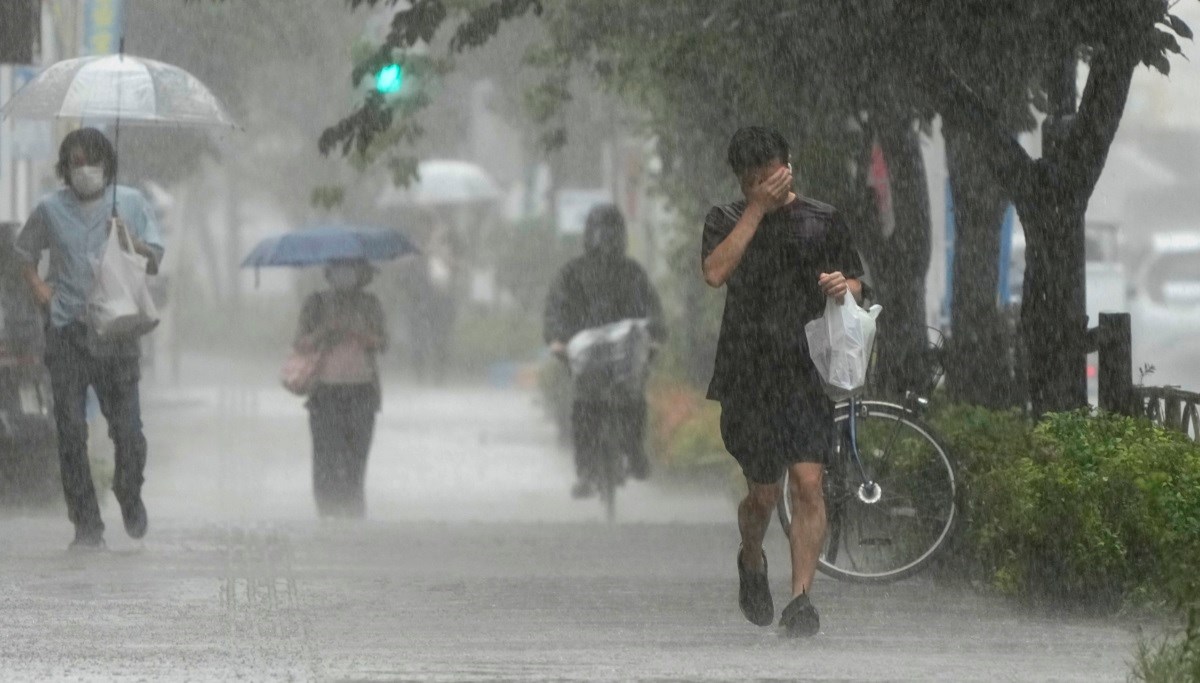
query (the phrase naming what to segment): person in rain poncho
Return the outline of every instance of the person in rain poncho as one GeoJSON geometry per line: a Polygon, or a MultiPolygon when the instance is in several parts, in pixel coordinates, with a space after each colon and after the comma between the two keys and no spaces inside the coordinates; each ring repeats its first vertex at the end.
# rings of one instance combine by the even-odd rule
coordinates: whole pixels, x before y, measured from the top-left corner
{"type": "Polygon", "coordinates": [[[309,295],[303,305],[294,346],[297,351],[308,353],[320,350],[321,358],[314,386],[307,401],[313,445],[313,488],[318,514],[322,517],[336,516],[361,517],[365,515],[365,471],[381,396],[376,357],[387,345],[386,326],[381,304],[375,295],[363,289],[373,280],[374,269],[364,261],[341,261],[328,264],[324,273],[331,288],[309,295]]]}
{"type": "MultiPolygon", "coordinates": [[[[115,447],[114,494],[119,502],[126,532],[133,538],[144,537],[149,523],[141,494],[147,451],[140,410],[140,346],[137,338],[100,339],[88,321],[88,300],[94,282],[94,264],[98,262],[106,242],[113,209],[117,159],[113,145],[98,129],[84,128],[68,134],[61,143],[56,171],[66,186],[39,201],[17,238],[17,251],[24,264],[22,272],[36,302],[47,311],[49,318],[45,342],[45,361],[52,381],[62,480],[69,518],[76,527],[71,549],[104,549],[102,521],[87,456],[86,396],[89,385],[94,389],[115,447]],[[42,251],[50,252],[47,280],[40,277],[38,267],[42,251]]],[[[143,195],[133,188],[117,185],[115,194],[116,212],[128,230],[132,249],[147,258],[147,273],[156,273],[164,252],[160,231],[151,207],[143,195]]]]}
{"type": "MultiPolygon", "coordinates": [[[[567,342],[580,331],[632,318],[649,318],[651,338],[661,341],[667,335],[659,297],[643,268],[626,255],[627,241],[624,219],[616,205],[604,204],[592,208],[586,218],[584,236],[584,254],[567,263],[559,272],[549,288],[544,314],[544,339],[556,355],[564,356],[567,342]]],[[[577,480],[572,490],[573,497],[582,498],[592,494],[591,467],[605,454],[595,452],[599,428],[619,429],[612,442],[622,446],[630,475],[640,479],[647,478],[650,469],[643,443],[646,414],[645,398],[641,396],[623,402],[599,401],[586,396],[574,396],[571,419],[577,480]]]]}
{"type": "Polygon", "coordinates": [[[713,287],[726,286],[726,299],[708,398],[721,402],[720,428],[725,447],[738,462],[747,480],[748,493],[737,508],[742,543],[738,553],[739,603],[746,618],[756,625],[769,625],[775,620],[762,541],[778,497],[782,475],[788,470],[794,512],[790,532],[793,599],[783,611],[779,624],[789,636],[813,635],[819,630],[819,617],[808,596],[824,537],[826,521],[822,485],[823,464],[832,447],[833,409],[808,352],[803,324],[823,314],[826,298],[863,297],[862,268],[845,223],[833,207],[795,194],[787,143],[777,131],[750,126],[735,132],[728,149],[728,161],[740,184],[744,199],[712,208],[707,215],[702,236],[702,269],[705,282],[713,287]]]}

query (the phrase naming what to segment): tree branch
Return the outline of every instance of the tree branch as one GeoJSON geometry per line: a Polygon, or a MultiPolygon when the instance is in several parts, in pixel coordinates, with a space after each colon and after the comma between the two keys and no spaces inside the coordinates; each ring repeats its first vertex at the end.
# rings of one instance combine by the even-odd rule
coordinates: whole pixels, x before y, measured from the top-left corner
{"type": "Polygon", "coordinates": [[[1093,59],[1077,115],[1062,149],[1060,176],[1062,182],[1068,183],[1070,191],[1077,196],[1089,196],[1094,188],[1106,163],[1106,158],[1121,121],[1137,59],[1133,54],[1109,48],[1097,53],[1093,59]]]}
{"type": "Polygon", "coordinates": [[[1034,175],[1034,161],[1012,133],[1001,124],[1002,119],[961,77],[937,57],[915,59],[911,73],[919,86],[923,88],[944,120],[961,129],[970,131],[974,139],[985,148],[984,154],[992,159],[992,165],[996,178],[1005,189],[1011,199],[1027,195],[1032,189],[1029,185],[1034,175]]]}

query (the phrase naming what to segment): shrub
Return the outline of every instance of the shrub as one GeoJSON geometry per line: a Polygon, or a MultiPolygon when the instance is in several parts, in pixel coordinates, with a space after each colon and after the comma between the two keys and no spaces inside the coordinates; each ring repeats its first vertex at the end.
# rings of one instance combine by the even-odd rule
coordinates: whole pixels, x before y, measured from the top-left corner
{"type": "Polygon", "coordinates": [[[1111,608],[1125,599],[1166,599],[1182,605],[1197,594],[1193,569],[1200,551],[1200,447],[1185,437],[1137,419],[1080,412],[1050,415],[1035,428],[1014,412],[998,412],[975,408],[952,407],[939,411],[931,421],[956,457],[962,488],[963,521],[950,564],[1006,593],[1062,605],[1111,608]]]}
{"type": "Polygon", "coordinates": [[[1193,632],[1182,636],[1168,637],[1156,642],[1140,642],[1136,652],[1131,680],[1149,683],[1192,683],[1200,680],[1200,637],[1193,632]]]}
{"type": "Polygon", "coordinates": [[[719,427],[720,408],[717,403],[706,400],[702,393],[686,384],[661,378],[650,387],[649,396],[650,451],[656,459],[661,470],[674,479],[700,482],[737,483],[741,481],[739,468],[725,450],[719,427]]]}

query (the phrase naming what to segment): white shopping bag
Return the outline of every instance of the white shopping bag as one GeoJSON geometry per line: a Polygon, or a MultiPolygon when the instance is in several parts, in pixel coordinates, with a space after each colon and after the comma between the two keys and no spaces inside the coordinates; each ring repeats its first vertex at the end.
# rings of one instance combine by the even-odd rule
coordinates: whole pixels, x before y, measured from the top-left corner
{"type": "Polygon", "coordinates": [[[574,335],[567,344],[568,361],[575,383],[576,395],[591,400],[628,400],[643,397],[648,376],[651,341],[648,318],[623,320],[598,327],[585,329],[574,335]]]}
{"type": "Polygon", "coordinates": [[[858,392],[865,384],[876,328],[876,321],[882,306],[874,305],[867,310],[862,309],[850,294],[846,294],[841,305],[832,298],[827,299],[825,311],[822,317],[810,321],[805,326],[810,355],[823,381],[826,394],[835,401],[844,400],[858,392]]]}
{"type": "Polygon", "coordinates": [[[134,338],[150,332],[159,323],[159,316],[147,285],[147,258],[121,247],[120,234],[125,233],[127,244],[132,244],[126,227],[112,219],[107,240],[99,261],[95,266],[95,278],[88,304],[89,317],[96,334],[104,339],[134,338]]]}

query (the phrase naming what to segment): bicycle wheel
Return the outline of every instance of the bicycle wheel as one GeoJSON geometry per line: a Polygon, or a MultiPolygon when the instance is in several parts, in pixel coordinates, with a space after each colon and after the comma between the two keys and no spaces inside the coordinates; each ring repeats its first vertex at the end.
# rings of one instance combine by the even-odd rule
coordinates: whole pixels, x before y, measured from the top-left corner
{"type": "Polygon", "coordinates": [[[599,462],[594,463],[594,482],[599,498],[604,509],[607,522],[611,523],[615,522],[616,516],[615,494],[617,489],[623,482],[623,459],[614,438],[614,426],[606,420],[597,434],[600,446],[596,454],[600,456],[599,462]]]}
{"type": "MultiPolygon", "coordinates": [[[[826,539],[818,567],[823,573],[842,580],[857,582],[889,582],[909,577],[930,562],[947,541],[957,517],[957,485],[954,469],[945,449],[913,413],[891,404],[863,402],[858,405],[856,424],[858,451],[868,478],[879,486],[876,492],[863,490],[863,478],[851,456],[848,406],[839,406],[835,418],[838,438],[826,468],[823,485],[828,523],[826,539]]],[[[786,533],[790,529],[791,503],[786,472],[777,512],[786,533]]]]}

